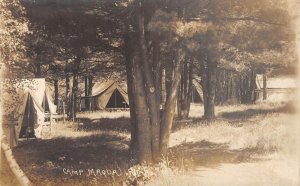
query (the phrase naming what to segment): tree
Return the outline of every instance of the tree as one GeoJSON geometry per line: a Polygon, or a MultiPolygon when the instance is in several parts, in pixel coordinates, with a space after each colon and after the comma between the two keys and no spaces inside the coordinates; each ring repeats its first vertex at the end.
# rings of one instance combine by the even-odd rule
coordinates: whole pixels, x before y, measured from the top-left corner
{"type": "MultiPolygon", "coordinates": [[[[279,61],[293,46],[291,41],[294,36],[289,26],[287,8],[284,0],[246,0],[242,1],[232,0],[201,0],[161,1],[157,0],[113,1],[106,0],[88,3],[83,5],[78,1],[72,3],[64,1],[51,3],[39,2],[24,3],[29,11],[29,17],[32,22],[51,33],[51,41],[57,50],[57,56],[49,66],[49,71],[55,77],[66,78],[66,92],[71,94],[70,105],[72,118],[76,117],[76,100],[79,94],[78,85],[81,77],[86,77],[86,95],[90,95],[94,76],[99,74],[112,76],[122,74],[125,65],[126,67],[132,129],[131,134],[131,149],[140,162],[146,161],[150,162],[157,161],[161,154],[166,154],[177,102],[179,114],[186,118],[189,111],[189,98],[193,75],[201,76],[201,83],[204,93],[204,119],[213,120],[215,116],[214,104],[224,102],[234,97],[239,97],[241,101],[245,103],[252,99],[253,79],[256,73],[267,71],[275,66],[280,65],[279,61]],[[73,88],[69,86],[70,78],[73,78],[73,88]],[[163,90],[167,93],[161,96],[163,90]],[[224,93],[226,98],[219,95],[224,93]],[[112,73],[115,69],[119,73],[112,73]]],[[[293,56],[289,61],[294,61],[293,56]]]]}
{"type": "Polygon", "coordinates": [[[10,65],[10,67],[18,77],[31,77],[40,78],[45,77],[53,64],[54,64],[57,51],[55,46],[51,39],[50,33],[47,32],[44,28],[40,28],[39,26],[32,23],[29,28],[30,32],[24,41],[24,44],[26,48],[26,54],[22,60],[17,61],[13,64],[10,65]]]}
{"type": "MultiPolygon", "coordinates": [[[[157,136],[149,136],[149,126],[155,129],[155,121],[159,121],[152,115],[156,113],[154,98],[156,91],[153,81],[155,75],[150,70],[155,68],[151,65],[155,64],[149,57],[151,54],[153,38],[151,30],[158,35],[164,32],[168,35],[166,43],[171,44],[176,54],[173,59],[172,78],[172,83],[168,91],[166,104],[160,120],[161,129],[160,138],[160,153],[165,153],[168,145],[169,134],[171,130],[174,113],[175,102],[174,98],[177,99],[177,93],[181,78],[182,66],[187,55],[187,51],[191,51],[194,55],[199,66],[202,86],[204,91],[204,119],[213,120],[215,116],[214,112],[217,84],[217,74],[218,66],[227,61],[229,66],[236,66],[235,68],[245,67],[246,70],[242,70],[243,73],[250,72],[254,78],[252,66],[258,66],[256,61],[250,58],[254,56],[260,56],[263,51],[276,51],[276,47],[281,46],[282,39],[292,40],[286,36],[286,30],[283,26],[288,17],[284,2],[278,3],[274,1],[271,2],[271,8],[265,8],[269,1],[247,1],[243,2],[227,0],[229,1],[189,1],[188,5],[183,4],[187,2],[176,2],[164,5],[164,10],[156,10],[158,5],[153,2],[143,1],[136,1],[135,7],[136,23],[127,27],[132,27],[137,36],[135,40],[139,41],[136,53],[132,58],[141,63],[133,61],[134,67],[132,71],[142,75],[137,75],[138,82],[133,81],[137,86],[134,87],[139,94],[138,98],[134,98],[136,107],[130,109],[140,109],[135,116],[138,131],[144,131],[136,135],[142,135],[141,140],[137,137],[140,161],[152,157],[155,151],[147,147],[156,147],[153,140],[157,136]],[[235,57],[228,62],[228,60],[223,60],[226,56],[224,49],[227,44],[238,49],[235,57]],[[265,33],[272,31],[276,32],[269,38],[261,39],[265,33]],[[243,56],[248,58],[237,63],[239,58],[243,56]],[[245,43],[237,42],[236,38],[243,39],[245,43]],[[250,31],[247,34],[240,32],[247,29],[250,31]],[[144,5],[148,7],[147,11],[143,10],[144,5]],[[146,95],[147,99],[142,96],[140,95],[146,95]],[[228,10],[223,8],[228,6],[228,10]],[[189,45],[194,46],[189,49],[189,45]],[[258,34],[259,38],[255,38],[258,34]],[[138,120],[143,118],[146,120],[138,120]],[[250,24],[253,28],[249,27],[250,24]]],[[[242,91],[253,89],[253,79],[245,75],[242,91]]],[[[228,95],[232,94],[233,81],[228,81],[228,95]]],[[[243,99],[250,99],[250,94],[245,94],[243,99]]],[[[156,41],[161,39],[156,34],[156,41]]]]}
{"type": "Polygon", "coordinates": [[[25,49],[23,39],[27,35],[28,31],[28,22],[25,17],[25,11],[18,0],[4,0],[0,2],[0,28],[1,32],[0,37],[0,58],[1,66],[6,65],[6,70],[8,70],[9,65],[13,63],[21,58],[25,49]]]}
{"type": "MultiPolygon", "coordinates": [[[[56,51],[56,55],[51,64],[47,65],[48,75],[48,80],[55,81],[62,78],[66,79],[66,99],[69,103],[70,117],[76,117],[76,106],[77,98],[80,94],[79,93],[78,83],[80,83],[81,78],[87,77],[90,81],[89,92],[91,93],[92,81],[100,75],[105,77],[115,71],[121,72],[124,71],[123,57],[119,46],[122,40],[122,34],[117,32],[120,28],[114,18],[109,18],[108,12],[111,14],[111,7],[116,6],[111,2],[107,1],[89,3],[67,2],[58,2],[48,3],[44,1],[37,2],[33,1],[27,1],[23,3],[28,12],[28,16],[31,22],[36,25],[47,30],[48,40],[53,43],[56,51]],[[74,86],[70,87],[71,83],[74,86]]],[[[34,63],[38,63],[35,59],[34,63]]]]}
{"type": "MultiPolygon", "coordinates": [[[[23,8],[18,0],[4,0],[0,2],[0,64],[1,80],[0,85],[1,95],[1,108],[15,108],[19,102],[18,98],[16,94],[15,90],[12,85],[19,82],[13,75],[10,68],[10,65],[14,64],[16,61],[21,59],[24,55],[24,38],[28,32],[28,23],[25,17],[25,12],[23,8]],[[15,102],[11,102],[11,100],[7,101],[3,95],[10,95],[15,102]],[[3,79],[8,77],[10,79],[3,79]]],[[[1,118],[3,122],[8,118],[1,118]]],[[[1,128],[0,132],[2,135],[3,128],[1,128]]],[[[14,114],[12,113],[5,113],[8,114],[14,114]]],[[[5,129],[4,132],[8,132],[5,129]]]]}
{"type": "Polygon", "coordinates": [[[260,56],[264,56],[264,52],[271,53],[284,54],[282,47],[288,44],[291,49],[293,48],[294,33],[291,28],[288,2],[284,0],[280,1],[247,1],[224,0],[226,1],[189,1],[188,6],[184,6],[186,10],[186,16],[188,20],[201,20],[211,25],[206,36],[198,38],[199,43],[205,44],[196,55],[197,59],[195,65],[200,69],[200,73],[204,95],[204,107],[205,113],[203,117],[210,120],[214,118],[214,101],[216,94],[216,70],[221,69],[228,70],[236,73],[238,78],[243,80],[239,83],[234,82],[228,74],[228,82],[225,84],[229,92],[227,93],[232,93],[233,84],[240,84],[241,89],[237,95],[241,93],[242,102],[248,103],[251,99],[249,92],[254,91],[253,78],[257,72],[261,72],[276,66],[278,66],[277,60],[259,60],[260,56]],[[211,61],[211,57],[216,58],[211,61]]]}
{"type": "Polygon", "coordinates": [[[125,38],[126,54],[126,60],[128,81],[133,81],[128,87],[132,89],[129,93],[134,94],[130,97],[130,106],[133,129],[132,134],[132,139],[137,139],[132,143],[133,151],[137,152],[139,162],[147,161],[149,162],[157,160],[161,154],[166,154],[175,111],[178,88],[180,84],[182,68],[186,58],[187,44],[192,37],[196,34],[205,32],[206,26],[201,23],[196,23],[186,24],[181,14],[177,14],[177,8],[166,11],[158,9],[159,3],[152,1],[135,1],[132,7],[135,11],[135,15],[126,27],[127,34],[125,38]],[[171,82],[167,92],[167,97],[164,109],[160,112],[161,98],[160,100],[161,90],[162,73],[161,66],[162,60],[160,57],[167,53],[171,53],[176,54],[168,57],[172,60],[165,65],[171,66],[171,82]],[[161,46],[165,46],[166,51],[156,51],[161,46]]]}

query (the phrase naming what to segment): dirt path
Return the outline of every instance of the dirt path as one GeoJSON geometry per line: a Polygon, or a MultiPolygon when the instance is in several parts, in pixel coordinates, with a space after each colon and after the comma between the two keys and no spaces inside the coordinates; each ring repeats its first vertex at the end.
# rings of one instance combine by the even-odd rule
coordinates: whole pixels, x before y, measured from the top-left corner
{"type": "Polygon", "coordinates": [[[19,186],[19,184],[14,175],[10,169],[9,165],[4,156],[3,153],[0,156],[1,156],[0,161],[0,186],[19,186]]]}
{"type": "Polygon", "coordinates": [[[299,185],[299,137],[298,133],[299,129],[295,117],[290,110],[285,109],[285,107],[271,108],[264,106],[253,105],[245,107],[228,109],[231,112],[220,110],[219,117],[214,123],[207,124],[200,119],[193,122],[185,122],[178,123],[177,129],[170,136],[171,150],[177,153],[183,160],[188,159],[192,159],[193,170],[182,173],[163,173],[156,179],[150,181],[149,186],[161,186],[165,185],[180,186],[220,186],[218,185],[250,186],[254,185],[261,186],[284,186],[289,185],[294,186],[299,185]]]}
{"type": "Polygon", "coordinates": [[[294,186],[299,186],[299,181],[298,176],[299,172],[297,167],[297,163],[289,160],[269,160],[271,161],[257,162],[248,163],[232,164],[223,164],[215,168],[199,167],[192,174],[184,175],[168,175],[152,181],[152,182],[146,185],[151,186],[162,186],[166,185],[179,186],[199,186],[197,185],[206,186],[218,186],[222,185],[227,186],[227,185],[234,186],[287,186],[285,185],[294,186]]]}

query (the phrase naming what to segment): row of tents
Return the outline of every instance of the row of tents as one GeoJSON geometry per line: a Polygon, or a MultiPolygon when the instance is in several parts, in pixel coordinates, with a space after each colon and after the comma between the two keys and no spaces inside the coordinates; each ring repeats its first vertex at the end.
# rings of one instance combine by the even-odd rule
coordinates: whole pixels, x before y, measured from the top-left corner
{"type": "MultiPolygon", "coordinates": [[[[19,138],[42,137],[43,127],[49,125],[49,115],[56,115],[57,107],[53,102],[51,94],[53,91],[49,85],[46,82],[44,78],[40,78],[36,79],[25,79],[19,80],[11,85],[13,92],[4,92],[1,98],[2,103],[4,123],[4,131],[8,138],[14,140],[10,143],[13,146],[17,145],[19,138]]],[[[80,95],[80,100],[81,110],[87,110],[85,102],[88,101],[91,105],[93,110],[102,110],[110,108],[129,108],[129,101],[126,82],[120,83],[116,81],[111,80],[103,82],[97,82],[93,85],[92,94],[91,96],[80,95]]],[[[194,86],[198,96],[193,96],[194,101],[195,100],[201,101],[201,85],[195,81],[193,81],[194,86]]],[[[11,84],[11,82],[7,82],[7,84],[11,84]]]]}
{"type": "MultiPolygon", "coordinates": [[[[127,91],[127,87],[126,83],[119,83],[115,81],[107,81],[105,82],[97,82],[93,87],[92,96],[87,96],[81,95],[80,104],[82,110],[86,110],[87,104],[84,104],[88,101],[92,110],[101,110],[109,108],[129,108],[129,103],[127,91]]],[[[291,96],[295,91],[296,87],[296,83],[295,79],[291,77],[282,76],[280,77],[271,77],[267,78],[266,87],[267,96],[266,101],[270,102],[286,102],[290,100],[291,96]]],[[[198,79],[193,79],[192,83],[191,102],[194,103],[203,103],[203,91],[198,79]]],[[[256,77],[256,85],[255,90],[256,96],[254,102],[260,102],[265,101],[263,98],[263,75],[259,73],[256,77]]]]}
{"type": "MultiPolygon", "coordinates": [[[[127,86],[126,82],[122,82],[120,83],[116,81],[112,80],[108,80],[110,81],[102,82],[98,82],[94,84],[92,91],[92,95],[90,96],[85,96],[83,93],[80,98],[80,107],[78,107],[82,110],[87,110],[88,108],[87,107],[91,108],[91,110],[102,110],[112,108],[129,108],[129,100],[127,90],[127,86]]],[[[194,79],[193,82],[192,80],[193,86],[191,100],[193,102],[202,102],[203,98],[203,92],[200,84],[194,79]]]]}
{"type": "MultiPolygon", "coordinates": [[[[129,108],[129,102],[127,90],[127,86],[126,82],[120,82],[112,80],[101,82],[96,82],[93,86],[92,91],[92,95],[88,96],[81,94],[79,98],[79,111],[93,110],[93,111],[97,110],[112,109],[129,108]]],[[[267,99],[263,101],[263,81],[262,79],[263,75],[259,74],[256,77],[255,98],[254,102],[260,102],[264,101],[273,102],[281,102],[288,101],[291,93],[295,92],[296,84],[295,79],[291,77],[271,77],[267,78],[267,85],[266,89],[267,95],[267,99]]],[[[200,82],[199,78],[195,78],[192,82],[191,103],[203,103],[203,92],[202,87],[199,82],[200,82]]]]}
{"type": "MultiPolygon", "coordinates": [[[[49,115],[56,115],[57,106],[53,104],[51,93],[53,91],[47,84],[45,79],[39,79],[22,80],[13,85],[14,93],[8,92],[4,92],[1,97],[2,101],[2,108],[4,112],[4,117],[7,124],[4,128],[5,132],[8,136],[12,136],[13,142],[13,146],[17,144],[19,138],[26,137],[41,137],[43,128],[49,121],[49,115]],[[9,126],[11,123],[15,123],[13,127],[9,126]]],[[[87,110],[87,106],[93,110],[102,110],[110,108],[129,108],[129,102],[126,83],[122,83],[112,80],[102,82],[97,82],[93,85],[92,94],[91,96],[80,95],[80,99],[81,110],[87,110]]],[[[290,94],[296,87],[294,79],[288,78],[268,78],[267,87],[268,96],[267,100],[273,102],[287,100],[290,94]]],[[[203,93],[202,88],[198,81],[194,78],[193,83],[193,87],[191,97],[191,102],[203,102],[203,93]]],[[[262,101],[262,91],[263,87],[262,76],[258,75],[256,78],[256,82],[257,102],[262,101]]]]}

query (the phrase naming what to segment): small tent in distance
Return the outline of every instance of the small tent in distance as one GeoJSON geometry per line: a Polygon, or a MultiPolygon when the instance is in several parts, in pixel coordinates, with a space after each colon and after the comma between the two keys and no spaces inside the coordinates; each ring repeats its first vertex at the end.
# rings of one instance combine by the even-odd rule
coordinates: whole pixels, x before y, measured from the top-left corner
{"type": "Polygon", "coordinates": [[[81,110],[88,110],[85,105],[90,105],[91,110],[96,110],[115,109],[128,108],[129,106],[129,99],[128,97],[126,83],[122,82],[122,83],[112,80],[108,80],[110,81],[102,82],[96,82],[93,87],[91,96],[84,96],[83,94],[81,98],[80,96],[80,105],[81,110]],[[85,103],[88,102],[88,104],[85,103]]]}
{"type": "MultiPolygon", "coordinates": [[[[296,90],[296,82],[294,78],[286,76],[280,76],[276,77],[267,77],[266,80],[266,99],[265,101],[270,102],[287,102],[294,98],[293,94],[295,94],[296,90]]],[[[263,75],[259,73],[256,77],[256,88],[255,93],[256,91],[256,97],[255,102],[259,102],[263,101],[264,87],[263,79],[263,75]]]]}

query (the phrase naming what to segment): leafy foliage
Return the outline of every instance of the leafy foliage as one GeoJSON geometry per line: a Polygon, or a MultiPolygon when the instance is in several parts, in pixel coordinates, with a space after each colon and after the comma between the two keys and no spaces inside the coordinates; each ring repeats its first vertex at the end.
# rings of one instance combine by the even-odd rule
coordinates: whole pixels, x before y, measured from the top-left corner
{"type": "Polygon", "coordinates": [[[1,64],[11,65],[13,62],[21,58],[25,48],[23,41],[24,36],[28,33],[28,22],[25,16],[25,11],[18,0],[4,0],[0,2],[0,60],[1,64]]]}

